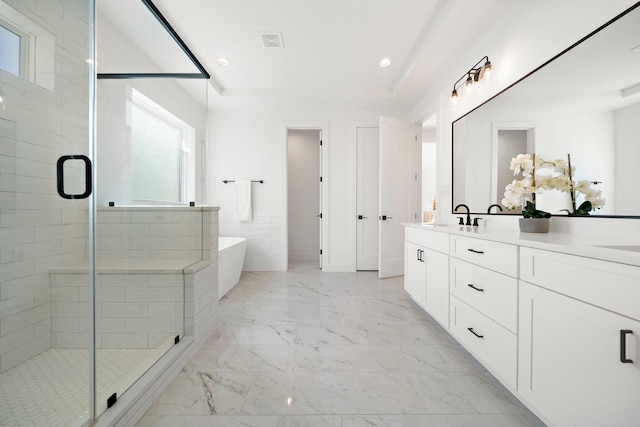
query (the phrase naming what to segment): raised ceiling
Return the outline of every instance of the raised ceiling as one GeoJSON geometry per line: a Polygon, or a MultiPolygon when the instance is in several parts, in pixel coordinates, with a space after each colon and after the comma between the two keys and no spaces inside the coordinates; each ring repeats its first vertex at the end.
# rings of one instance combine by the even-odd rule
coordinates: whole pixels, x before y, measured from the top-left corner
{"type": "MultiPolygon", "coordinates": [[[[180,0],[153,0],[156,6],[176,30],[212,76],[211,83],[221,97],[316,98],[353,100],[394,108],[411,108],[427,90],[443,67],[471,43],[507,4],[506,0],[354,0],[180,0]],[[265,48],[261,39],[262,33],[280,33],[284,48],[265,48]],[[384,69],[378,66],[381,58],[389,58],[392,64],[384,69]],[[227,58],[230,64],[224,68],[215,62],[221,57],[227,58]]],[[[100,0],[97,14],[105,19],[160,67],[166,69],[179,60],[156,42],[147,27],[149,21],[143,21],[132,12],[132,0],[100,0]]]]}

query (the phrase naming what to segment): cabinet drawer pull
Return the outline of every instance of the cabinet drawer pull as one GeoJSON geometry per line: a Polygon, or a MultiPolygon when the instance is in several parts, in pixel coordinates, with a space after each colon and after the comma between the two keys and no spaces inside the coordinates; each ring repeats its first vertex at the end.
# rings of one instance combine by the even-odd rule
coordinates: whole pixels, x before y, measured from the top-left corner
{"type": "Polygon", "coordinates": [[[621,363],[633,363],[633,360],[626,358],[626,335],[629,334],[633,334],[633,330],[620,330],[620,359],[621,363]]]}
{"type": "Polygon", "coordinates": [[[467,284],[467,286],[479,292],[484,292],[484,289],[476,287],[472,284],[467,284]]]}
{"type": "Polygon", "coordinates": [[[474,331],[472,327],[467,328],[468,330],[469,331],[474,335],[479,338],[484,338],[484,336],[482,335],[480,335],[474,331]]]}
{"type": "Polygon", "coordinates": [[[478,254],[484,254],[484,252],[482,251],[477,250],[470,248],[466,249],[470,252],[478,254]]]}

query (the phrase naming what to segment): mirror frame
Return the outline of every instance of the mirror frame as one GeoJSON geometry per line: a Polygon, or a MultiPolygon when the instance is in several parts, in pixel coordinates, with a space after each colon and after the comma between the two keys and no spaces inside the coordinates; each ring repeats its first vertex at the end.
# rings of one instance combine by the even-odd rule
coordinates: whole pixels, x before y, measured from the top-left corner
{"type": "MultiPolygon", "coordinates": [[[[455,212],[455,199],[453,193],[455,186],[455,136],[454,129],[455,123],[464,118],[481,107],[510,89],[562,56],[604,29],[636,9],[640,7],[640,2],[638,2],[583,37],[526,74],[501,90],[480,104],[451,122],[451,186],[452,190],[451,199],[451,214],[461,214],[462,212],[455,212]]],[[[576,216],[556,215],[551,216],[578,218],[617,218],[622,219],[627,218],[640,219],[640,215],[580,215],[576,216]]],[[[485,216],[491,215],[510,216],[522,216],[518,213],[498,212],[489,214],[485,212],[471,212],[469,214],[485,216]]]]}

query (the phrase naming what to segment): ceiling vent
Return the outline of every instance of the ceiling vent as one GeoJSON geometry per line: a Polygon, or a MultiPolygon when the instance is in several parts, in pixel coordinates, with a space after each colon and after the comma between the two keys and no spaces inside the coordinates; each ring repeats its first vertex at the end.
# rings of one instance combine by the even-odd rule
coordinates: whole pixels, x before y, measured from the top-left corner
{"type": "Polygon", "coordinates": [[[283,44],[282,37],[281,33],[274,33],[272,32],[268,33],[259,33],[260,40],[264,48],[283,48],[283,44]]]}

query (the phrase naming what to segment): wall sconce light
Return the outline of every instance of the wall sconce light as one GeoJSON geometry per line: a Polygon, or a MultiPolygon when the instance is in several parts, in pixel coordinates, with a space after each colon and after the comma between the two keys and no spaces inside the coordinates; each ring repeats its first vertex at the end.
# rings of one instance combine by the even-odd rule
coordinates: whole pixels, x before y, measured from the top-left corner
{"type": "Polygon", "coordinates": [[[487,55],[485,56],[471,68],[459,79],[454,84],[451,96],[451,102],[455,105],[459,98],[458,89],[463,85],[459,84],[465,79],[465,86],[469,92],[471,91],[475,85],[481,80],[485,78],[489,79],[493,67],[487,55]]]}

